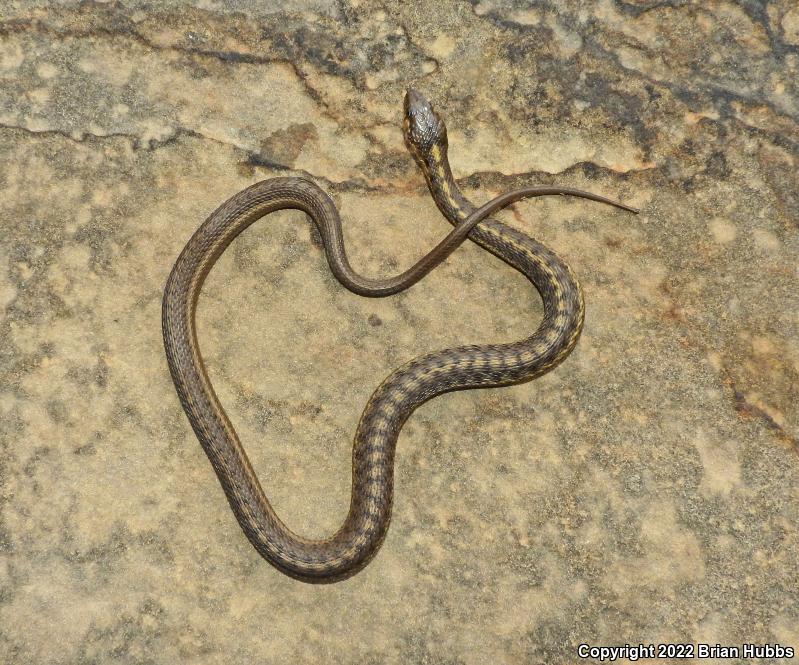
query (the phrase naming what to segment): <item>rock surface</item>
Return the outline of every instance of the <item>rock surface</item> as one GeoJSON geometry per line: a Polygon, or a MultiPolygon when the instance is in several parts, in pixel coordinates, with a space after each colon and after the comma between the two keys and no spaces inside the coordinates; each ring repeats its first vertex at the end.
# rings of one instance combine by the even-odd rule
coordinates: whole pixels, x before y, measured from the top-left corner
{"type": "MultiPolygon", "coordinates": [[[[574,663],[577,644],[778,642],[799,648],[799,341],[797,161],[799,157],[799,15],[793,3],[610,1],[535,4],[513,1],[382,3],[367,0],[54,2],[11,0],[0,10],[0,302],[0,660],[4,663],[574,663]],[[344,583],[320,588],[291,581],[261,560],[243,535],[175,396],[163,355],[159,306],[166,276],[189,235],[219,203],[249,184],[281,173],[308,173],[333,195],[341,210],[354,267],[370,275],[394,275],[448,232],[401,140],[402,94],[411,85],[428,95],[448,121],[453,168],[463,189],[477,202],[522,184],[557,183],[593,190],[643,208],[637,217],[588,202],[553,198],[521,203],[501,217],[542,240],[567,259],[583,282],[587,307],[586,329],[572,357],[547,376],[517,387],[446,395],[420,407],[404,428],[398,448],[394,518],[385,545],[368,569],[344,583]]],[[[329,272],[311,227],[299,213],[280,213],[256,225],[238,239],[212,272],[199,305],[200,339],[212,379],[279,514],[301,534],[318,537],[336,529],[348,507],[351,437],[372,390],[398,365],[424,352],[452,345],[517,340],[537,326],[541,302],[525,280],[475,245],[465,246],[414,289],[387,300],[363,300],[342,289],[329,272]]]]}

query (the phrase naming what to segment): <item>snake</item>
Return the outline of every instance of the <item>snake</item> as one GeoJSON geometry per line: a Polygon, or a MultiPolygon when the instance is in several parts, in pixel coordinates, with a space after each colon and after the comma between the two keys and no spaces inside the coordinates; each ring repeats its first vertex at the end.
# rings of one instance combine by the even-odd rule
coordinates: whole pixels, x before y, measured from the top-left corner
{"type": "Polygon", "coordinates": [[[419,405],[447,391],[503,386],[530,380],[557,366],[575,347],[584,322],[584,302],[580,284],[569,266],[549,248],[521,232],[488,216],[522,198],[556,194],[577,196],[637,212],[634,208],[592,193],[565,187],[537,185],[506,192],[478,208],[465,197],[455,180],[448,161],[448,140],[444,121],[420,92],[410,89],[404,97],[403,135],[408,149],[422,171],[435,203],[453,228],[445,238],[413,266],[394,278],[367,278],[354,271],[347,258],[339,213],[333,200],[308,176],[277,177],[261,181],[230,197],[201,224],[180,253],[166,283],[162,306],[162,328],[168,366],[182,407],[217,476],[240,527],[259,554],[281,572],[300,581],[315,583],[337,582],[356,574],[374,558],[386,536],[393,510],[395,445],[404,423],[419,405]],[[459,346],[416,357],[391,373],[375,390],[364,409],[355,433],[352,454],[352,485],[349,511],[342,525],[331,537],[310,540],[295,533],[277,516],[264,491],[233,426],[213,389],[198,345],[195,315],[202,284],[217,259],[240,233],[260,218],[281,209],[301,210],[313,221],[322,239],[327,262],[336,279],[353,292],[370,298],[395,294],[417,283],[468,238],[526,276],[539,293],[543,304],[543,318],[529,337],[512,343],[459,346]]]}

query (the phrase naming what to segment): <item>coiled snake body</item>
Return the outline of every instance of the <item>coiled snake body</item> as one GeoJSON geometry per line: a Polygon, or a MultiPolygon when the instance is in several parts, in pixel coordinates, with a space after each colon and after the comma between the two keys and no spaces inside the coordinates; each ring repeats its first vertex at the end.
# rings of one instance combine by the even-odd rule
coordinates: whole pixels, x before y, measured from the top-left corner
{"type": "Polygon", "coordinates": [[[167,359],[179,398],[194,430],[214,468],[241,527],[257,551],[274,566],[289,576],[308,582],[331,582],[350,576],[365,566],[378,550],[386,534],[391,515],[395,445],[402,426],[414,409],[434,396],[451,390],[504,385],[531,379],[559,364],[573,348],[582,328],[584,308],[581,288],[569,267],[553,252],[528,236],[486,216],[521,198],[551,194],[569,194],[635,210],[597,195],[561,187],[532,187],[501,195],[478,210],[461,193],[452,176],[447,159],[447,136],[443,122],[425,99],[413,90],[406,94],[404,129],[406,142],[423,171],[436,204],[455,228],[438,246],[402,275],[384,280],[367,279],[355,273],[347,260],[338,213],[331,199],[311,181],[300,178],[277,178],[260,182],[235,195],[210,215],[188,242],[170,274],[164,294],[162,320],[167,359]],[[202,284],[211,267],[234,238],[255,221],[273,211],[290,208],[308,213],[320,231],[331,270],[344,286],[367,297],[393,294],[417,282],[468,237],[527,276],[542,296],[544,316],[536,331],[529,338],[508,344],[462,346],[418,357],[395,371],[376,389],[364,410],[354,438],[351,504],[346,520],[336,533],[325,540],[307,540],[290,531],[277,516],[265,495],[231,423],[216,396],[205,369],[196,339],[195,310],[202,284]]]}

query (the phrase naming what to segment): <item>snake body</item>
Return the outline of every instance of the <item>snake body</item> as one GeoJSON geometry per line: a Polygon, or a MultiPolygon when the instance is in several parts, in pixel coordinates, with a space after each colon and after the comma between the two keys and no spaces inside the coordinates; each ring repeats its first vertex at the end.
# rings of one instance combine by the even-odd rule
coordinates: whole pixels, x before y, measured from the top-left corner
{"type": "Polygon", "coordinates": [[[465,198],[455,182],[448,164],[446,131],[442,121],[422,95],[410,90],[406,96],[404,128],[407,145],[422,169],[437,206],[455,227],[443,241],[411,268],[397,277],[381,280],[365,278],[354,272],[347,259],[338,212],[332,200],[314,183],[303,178],[275,178],[258,183],[233,196],[209,216],[191,238],[177,260],[166,284],[162,313],[163,334],[170,371],[182,405],[197,436],[213,466],[239,524],[257,551],[281,572],[306,582],[330,582],[349,577],[367,564],[380,548],[389,526],[393,497],[393,472],[396,443],[401,428],[414,409],[432,397],[451,390],[505,385],[527,380],[546,372],[565,358],[577,342],[583,323],[584,308],[581,289],[569,266],[541,243],[487,216],[521,198],[551,194],[570,194],[634,210],[598,195],[561,187],[531,187],[504,194],[478,209],[465,198]],[[195,310],[202,285],[213,264],[236,236],[259,218],[281,209],[301,209],[314,221],[321,235],[330,269],[340,282],[355,293],[375,297],[389,295],[416,283],[468,237],[524,274],[538,290],[543,301],[544,318],[531,337],[510,344],[472,345],[448,349],[416,358],[393,372],[375,391],[362,413],[353,444],[351,504],[343,525],[329,538],[311,541],[294,533],[275,515],[231,423],[214,392],[203,363],[196,337],[195,310]]]}

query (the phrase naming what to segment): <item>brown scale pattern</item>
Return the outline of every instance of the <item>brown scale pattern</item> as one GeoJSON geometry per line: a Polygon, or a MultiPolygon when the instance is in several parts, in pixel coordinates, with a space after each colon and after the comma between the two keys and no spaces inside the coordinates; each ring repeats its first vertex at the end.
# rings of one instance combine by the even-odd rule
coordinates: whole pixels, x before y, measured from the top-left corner
{"type": "Polygon", "coordinates": [[[180,255],[167,282],[163,303],[163,332],[169,366],[182,405],[221,482],[232,509],[249,540],[263,557],[287,575],[309,582],[330,582],[348,577],[364,567],[377,552],[387,532],[392,510],[394,456],[398,435],[405,421],[421,403],[450,390],[505,385],[535,378],[564,359],[576,344],[583,322],[583,300],[579,284],[566,263],[534,239],[486,216],[522,197],[559,193],[567,193],[627,208],[602,197],[566,188],[535,187],[504,194],[478,210],[459,191],[447,163],[445,130],[427,102],[418,96],[410,109],[406,101],[406,137],[423,170],[436,203],[455,228],[436,248],[403,274],[383,281],[365,278],[354,272],[347,260],[338,213],[331,199],[312,182],[298,178],[276,178],[255,184],[227,200],[198,229],[180,255]],[[328,539],[312,541],[294,534],[276,515],[264,493],[243,448],[208,379],[196,339],[195,310],[201,287],[210,269],[232,240],[252,223],[271,212],[288,208],[304,210],[320,230],[330,268],[345,287],[365,296],[383,296],[403,290],[423,277],[468,237],[521,272],[535,285],[543,300],[544,316],[536,331],[526,339],[511,344],[473,345],[439,351],[413,360],[391,374],[374,392],[363,412],[354,440],[352,493],[349,513],[342,527],[328,539]]]}

